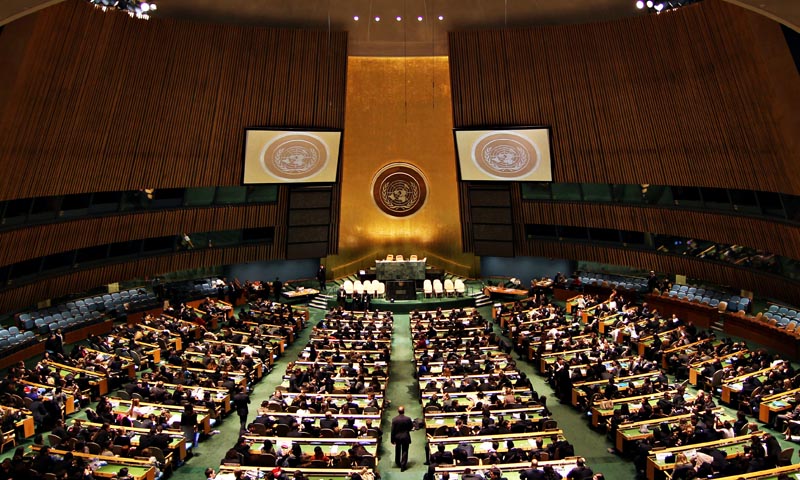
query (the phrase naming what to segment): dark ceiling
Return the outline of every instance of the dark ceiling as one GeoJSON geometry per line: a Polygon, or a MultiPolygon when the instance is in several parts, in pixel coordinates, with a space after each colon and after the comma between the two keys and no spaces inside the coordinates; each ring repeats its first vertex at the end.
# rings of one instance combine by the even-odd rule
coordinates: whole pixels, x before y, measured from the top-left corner
{"type": "MultiPolygon", "coordinates": [[[[633,0],[156,0],[158,5],[157,17],[254,25],[283,26],[349,31],[350,55],[392,56],[446,54],[446,32],[452,30],[511,27],[515,26],[600,21],[644,14],[635,8],[633,0]]],[[[800,0],[725,0],[779,20],[798,31],[800,23],[800,0]]],[[[0,5],[0,24],[7,23],[26,14],[63,0],[1,0],[0,5]]]]}

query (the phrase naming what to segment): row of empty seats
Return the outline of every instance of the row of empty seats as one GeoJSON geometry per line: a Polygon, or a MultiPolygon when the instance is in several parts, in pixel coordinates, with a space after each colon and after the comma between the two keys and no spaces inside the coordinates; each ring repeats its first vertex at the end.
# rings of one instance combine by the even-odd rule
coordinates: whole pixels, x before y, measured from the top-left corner
{"type": "Polygon", "coordinates": [[[721,303],[726,303],[726,310],[733,312],[744,311],[748,310],[751,302],[750,298],[727,294],[710,289],[685,285],[676,284],[671,287],[668,296],[689,301],[696,301],[700,303],[707,304],[712,307],[719,307],[721,303]]]}
{"type": "MultiPolygon", "coordinates": [[[[386,258],[384,259],[387,261],[403,261],[405,260],[403,255],[401,254],[394,255],[392,254],[387,254],[386,258]]],[[[416,261],[418,260],[418,256],[414,254],[409,256],[409,261],[416,261]]]]}
{"type": "Polygon", "coordinates": [[[351,297],[354,295],[362,295],[365,293],[374,298],[381,298],[385,297],[385,292],[386,288],[384,283],[377,280],[366,280],[362,282],[359,280],[352,281],[348,279],[343,282],[343,287],[347,296],[351,297]]]}
{"type": "Polygon", "coordinates": [[[447,296],[462,296],[466,293],[466,288],[463,280],[457,278],[454,282],[452,279],[446,278],[443,283],[440,279],[431,280],[427,279],[423,281],[423,292],[426,297],[430,297],[434,296],[439,297],[446,295],[447,296]]]}
{"type": "Polygon", "coordinates": [[[767,311],[760,314],[756,317],[775,325],[787,328],[787,330],[794,331],[800,319],[800,312],[793,308],[772,304],[767,311]]]}
{"type": "Polygon", "coordinates": [[[604,283],[613,288],[622,288],[633,291],[643,292],[647,290],[647,279],[643,278],[631,277],[617,275],[588,272],[584,272],[580,277],[581,283],[585,285],[602,286],[604,283]]]}

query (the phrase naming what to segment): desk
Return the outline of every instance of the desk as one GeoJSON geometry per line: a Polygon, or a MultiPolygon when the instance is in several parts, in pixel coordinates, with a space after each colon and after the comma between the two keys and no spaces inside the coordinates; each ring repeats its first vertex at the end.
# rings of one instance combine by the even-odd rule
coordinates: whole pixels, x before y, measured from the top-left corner
{"type": "Polygon", "coordinates": [[[489,297],[502,295],[517,296],[527,296],[528,292],[527,290],[509,288],[493,286],[485,286],[483,289],[483,294],[489,297]]]}
{"type": "Polygon", "coordinates": [[[656,480],[656,472],[670,471],[674,469],[674,463],[666,463],[663,458],[665,455],[672,454],[676,455],[680,452],[685,452],[691,450],[698,450],[704,447],[709,447],[716,448],[726,453],[728,460],[744,454],[744,447],[749,445],[752,437],[760,437],[764,435],[759,432],[754,434],[696,444],[687,445],[664,449],[648,456],[646,471],[648,480],[656,480]]]}
{"type": "Polygon", "coordinates": [[[419,260],[404,260],[398,261],[376,260],[376,277],[379,281],[394,280],[424,280],[426,272],[426,258],[419,260]]]}
{"type": "Polygon", "coordinates": [[[318,289],[308,288],[301,287],[297,289],[292,291],[286,291],[281,294],[288,298],[293,299],[298,298],[309,297],[314,296],[320,293],[318,289]]]}

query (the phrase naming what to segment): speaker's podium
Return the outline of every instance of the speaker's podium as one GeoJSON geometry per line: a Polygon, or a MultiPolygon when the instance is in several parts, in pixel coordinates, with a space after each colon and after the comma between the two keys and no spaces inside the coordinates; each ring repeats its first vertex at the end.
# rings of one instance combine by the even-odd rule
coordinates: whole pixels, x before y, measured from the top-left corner
{"type": "Polygon", "coordinates": [[[400,300],[416,300],[416,282],[413,280],[390,280],[385,282],[386,288],[386,297],[391,299],[400,300]]]}

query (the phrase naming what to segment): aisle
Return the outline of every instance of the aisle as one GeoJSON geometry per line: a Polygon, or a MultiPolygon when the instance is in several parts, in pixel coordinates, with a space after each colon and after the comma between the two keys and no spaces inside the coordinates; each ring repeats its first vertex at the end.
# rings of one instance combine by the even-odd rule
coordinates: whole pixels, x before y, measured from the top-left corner
{"type": "Polygon", "coordinates": [[[414,479],[421,479],[426,471],[424,448],[426,441],[425,432],[421,430],[412,432],[412,441],[409,453],[408,469],[401,473],[399,468],[394,468],[394,446],[390,443],[391,420],[397,413],[397,407],[405,405],[406,415],[414,419],[422,418],[423,414],[420,402],[418,383],[414,377],[415,368],[408,315],[396,314],[394,319],[390,373],[386,396],[392,403],[386,410],[382,422],[383,437],[378,469],[384,480],[414,479]]]}

